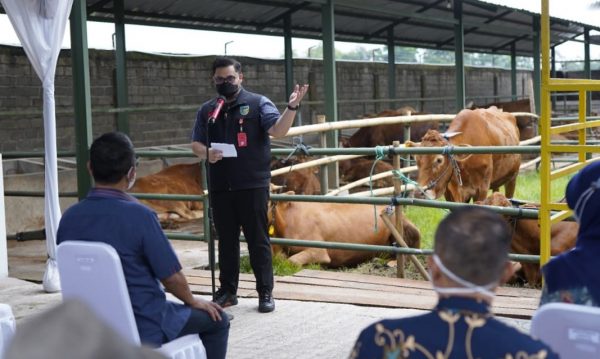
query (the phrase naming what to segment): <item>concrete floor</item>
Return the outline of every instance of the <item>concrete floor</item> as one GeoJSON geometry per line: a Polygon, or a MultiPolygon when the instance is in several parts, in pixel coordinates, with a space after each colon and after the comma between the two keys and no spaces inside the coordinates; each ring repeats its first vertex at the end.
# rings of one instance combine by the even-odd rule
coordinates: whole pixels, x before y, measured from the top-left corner
{"type": "MultiPolygon", "coordinates": [[[[272,313],[262,314],[257,312],[257,300],[253,298],[239,298],[239,305],[226,309],[235,316],[231,326],[227,358],[241,359],[270,358],[276,359],[295,358],[347,358],[355,340],[362,329],[367,325],[382,318],[411,316],[424,311],[409,309],[377,308],[343,304],[336,304],[287,300],[276,300],[276,310],[272,313]]],[[[11,306],[18,325],[37,313],[47,310],[61,301],[61,293],[44,294],[40,284],[13,278],[0,279],[0,303],[7,303],[11,306]]],[[[16,242],[9,240],[9,273],[41,277],[45,266],[45,245],[43,241],[16,242]]],[[[179,241],[171,241],[185,269],[208,265],[207,244],[201,242],[179,241]]],[[[529,331],[529,321],[503,318],[500,319],[524,331],[529,331]]]]}

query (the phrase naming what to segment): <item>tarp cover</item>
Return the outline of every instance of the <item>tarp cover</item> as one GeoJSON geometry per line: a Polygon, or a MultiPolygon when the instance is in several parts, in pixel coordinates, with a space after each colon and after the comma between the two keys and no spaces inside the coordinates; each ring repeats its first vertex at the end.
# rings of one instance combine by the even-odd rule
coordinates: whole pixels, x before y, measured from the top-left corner
{"type": "Polygon", "coordinates": [[[43,88],[43,105],[45,152],[45,229],[46,233],[48,258],[42,286],[46,292],[60,291],[60,281],[55,258],[56,248],[56,234],[61,215],[59,204],[58,189],[56,132],[54,84],[56,65],[73,0],[0,0],[35,71],[42,82],[43,88]]]}

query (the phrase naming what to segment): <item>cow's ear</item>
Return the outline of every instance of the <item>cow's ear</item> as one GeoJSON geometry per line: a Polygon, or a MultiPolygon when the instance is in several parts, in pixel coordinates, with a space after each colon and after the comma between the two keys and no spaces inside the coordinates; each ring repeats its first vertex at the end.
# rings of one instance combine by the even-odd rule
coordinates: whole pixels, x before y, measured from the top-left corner
{"type": "MultiPolygon", "coordinates": [[[[461,154],[455,154],[454,156],[457,161],[462,162],[467,160],[474,154],[468,154],[465,153],[461,154]]],[[[467,144],[458,144],[454,146],[465,147],[472,147],[471,145],[467,144]]]]}
{"type": "Polygon", "coordinates": [[[413,142],[409,140],[404,143],[405,147],[420,147],[421,145],[421,143],[419,142],[413,142]]]}

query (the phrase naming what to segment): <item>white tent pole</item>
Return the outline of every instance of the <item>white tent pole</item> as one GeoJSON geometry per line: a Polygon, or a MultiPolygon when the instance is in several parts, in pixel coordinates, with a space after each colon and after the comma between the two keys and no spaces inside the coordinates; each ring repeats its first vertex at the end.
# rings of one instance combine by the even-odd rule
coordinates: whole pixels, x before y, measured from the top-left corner
{"type": "Polygon", "coordinates": [[[46,292],[55,292],[60,290],[60,281],[55,257],[56,249],[56,235],[61,215],[58,199],[58,185],[54,85],[55,71],[68,17],[74,0],[0,0],[5,10],[29,60],[43,85],[43,100],[45,159],[45,224],[48,259],[43,281],[43,287],[46,292]]]}

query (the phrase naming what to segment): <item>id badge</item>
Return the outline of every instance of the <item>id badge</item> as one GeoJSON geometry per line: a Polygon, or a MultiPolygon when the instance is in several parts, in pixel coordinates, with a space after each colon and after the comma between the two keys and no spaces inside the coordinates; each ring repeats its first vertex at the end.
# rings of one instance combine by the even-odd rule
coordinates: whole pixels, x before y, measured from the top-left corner
{"type": "Polygon", "coordinates": [[[239,132],[237,135],[238,148],[239,147],[246,147],[247,145],[247,136],[245,132],[239,132]]]}

